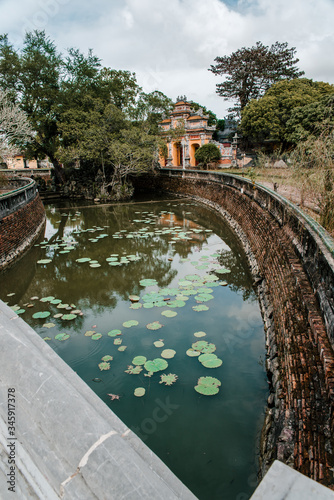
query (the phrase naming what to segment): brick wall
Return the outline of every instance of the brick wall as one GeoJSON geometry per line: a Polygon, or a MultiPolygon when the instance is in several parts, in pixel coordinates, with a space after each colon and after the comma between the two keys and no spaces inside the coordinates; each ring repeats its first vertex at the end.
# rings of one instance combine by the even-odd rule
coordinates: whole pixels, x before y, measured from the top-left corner
{"type": "Polygon", "coordinates": [[[217,209],[222,208],[246,237],[257,262],[258,279],[260,296],[268,298],[263,313],[265,321],[267,356],[267,368],[271,391],[261,441],[261,474],[265,472],[273,460],[277,458],[308,476],[329,486],[334,487],[333,474],[334,458],[333,454],[334,394],[334,356],[318,301],[295,249],[290,228],[281,224],[266,210],[257,203],[234,188],[203,180],[174,178],[165,176],[138,177],[134,182],[138,188],[170,191],[174,193],[187,194],[207,201],[217,209]]]}
{"type": "Polygon", "coordinates": [[[45,209],[38,194],[33,200],[22,208],[4,218],[0,222],[0,271],[11,264],[18,258],[34,243],[45,223],[45,209]]]}

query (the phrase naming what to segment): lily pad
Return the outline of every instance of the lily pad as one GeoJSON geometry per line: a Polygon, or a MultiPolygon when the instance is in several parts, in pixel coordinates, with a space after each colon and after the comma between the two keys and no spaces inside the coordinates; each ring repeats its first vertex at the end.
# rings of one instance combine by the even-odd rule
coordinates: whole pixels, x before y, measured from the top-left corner
{"type": "Polygon", "coordinates": [[[24,313],[25,311],[25,309],[21,308],[17,310],[16,309],[16,314],[19,315],[24,313]]]}
{"type": "Polygon", "coordinates": [[[122,339],[120,338],[115,338],[114,341],[114,345],[121,345],[122,343],[122,339]]]}
{"type": "Polygon", "coordinates": [[[42,302],[51,302],[56,299],[55,298],[54,296],[47,296],[49,297],[44,297],[39,300],[42,302]]]}
{"type": "Polygon", "coordinates": [[[97,332],[93,331],[89,331],[91,330],[87,331],[86,331],[84,335],[87,336],[91,336],[95,334],[97,332]]]}
{"type": "Polygon", "coordinates": [[[136,365],[138,366],[129,365],[127,370],[125,370],[126,373],[131,374],[138,374],[143,370],[142,366],[136,365]]]}
{"type": "Polygon", "coordinates": [[[78,317],[76,316],[78,315],[72,314],[64,314],[61,319],[64,320],[72,320],[78,317]]]}
{"type": "Polygon", "coordinates": [[[154,279],[141,279],[139,283],[141,286],[146,287],[153,286],[158,284],[156,280],[154,279]]]}
{"type": "Polygon", "coordinates": [[[93,340],[99,340],[102,336],[102,334],[100,333],[96,333],[92,335],[91,338],[93,340]]]}
{"type": "Polygon", "coordinates": [[[177,314],[177,312],[169,310],[164,310],[166,311],[162,311],[161,314],[162,315],[166,317],[167,317],[171,318],[176,316],[177,314]]]}
{"type": "Polygon", "coordinates": [[[195,350],[191,348],[187,350],[186,353],[189,357],[195,357],[200,355],[202,353],[199,351],[195,350]]]}
{"type": "Polygon", "coordinates": [[[128,347],[123,345],[118,347],[118,351],[122,352],[126,350],[127,348],[128,347]]]}
{"type": "Polygon", "coordinates": [[[139,387],[135,389],[134,394],[136,397],[140,397],[144,396],[146,391],[145,388],[141,387],[139,387]]]}
{"type": "Polygon", "coordinates": [[[209,310],[209,307],[204,305],[205,304],[200,304],[196,306],[193,306],[192,309],[197,312],[205,311],[209,310]]]}
{"type": "Polygon", "coordinates": [[[152,330],[157,330],[163,327],[163,326],[159,321],[155,321],[146,325],[147,329],[152,330]]]}
{"type": "Polygon", "coordinates": [[[57,325],[53,324],[55,323],[49,322],[51,323],[47,323],[43,324],[43,327],[47,328],[51,328],[57,325]]]}
{"type": "Polygon", "coordinates": [[[161,357],[166,359],[170,359],[174,357],[176,353],[176,351],[172,349],[166,349],[162,351],[161,356],[161,357]]]}
{"type": "Polygon", "coordinates": [[[179,377],[175,374],[169,373],[171,374],[162,374],[160,377],[161,379],[159,383],[162,384],[162,383],[166,385],[166,386],[170,386],[174,383],[175,383],[178,378],[179,377]]]}
{"type": "Polygon", "coordinates": [[[50,316],[50,312],[48,311],[42,311],[34,313],[32,317],[35,319],[44,318],[46,318],[50,316]]]}
{"type": "Polygon", "coordinates": [[[133,302],[138,302],[140,299],[141,298],[137,295],[130,295],[129,298],[130,301],[133,302]]]}
{"type": "Polygon", "coordinates": [[[199,332],[195,332],[194,335],[194,336],[198,338],[205,337],[206,335],[207,334],[203,331],[197,331],[199,332]]]}
{"type": "Polygon", "coordinates": [[[173,307],[171,308],[178,307],[184,307],[186,304],[187,303],[182,300],[172,300],[167,303],[168,307],[173,307]]]}
{"type": "Polygon", "coordinates": [[[205,395],[214,395],[218,393],[219,391],[219,387],[221,386],[221,382],[217,379],[213,377],[200,377],[197,382],[197,386],[195,386],[195,390],[199,393],[205,395]]]}
{"type": "Polygon", "coordinates": [[[108,332],[108,336],[113,337],[117,337],[115,336],[121,335],[122,331],[121,333],[121,330],[117,329],[114,329],[108,332]]]}
{"type": "Polygon", "coordinates": [[[155,341],[154,344],[155,347],[159,348],[164,346],[164,342],[162,341],[155,341]]]}
{"type": "Polygon", "coordinates": [[[70,336],[69,334],[63,333],[59,333],[61,334],[57,334],[55,337],[56,340],[63,341],[67,340],[70,336]]]}
{"type": "Polygon", "coordinates": [[[40,259],[42,260],[38,260],[37,263],[38,264],[47,264],[53,261],[51,260],[53,259],[40,259]]]}
{"type": "Polygon", "coordinates": [[[145,369],[149,372],[154,372],[161,371],[167,368],[168,367],[168,363],[165,359],[157,358],[156,359],[147,361],[144,365],[145,369]]]}
{"type": "Polygon", "coordinates": [[[137,310],[143,307],[143,304],[142,304],[138,302],[134,302],[136,303],[132,303],[130,307],[131,309],[136,310],[137,310]]]}
{"type": "Polygon", "coordinates": [[[125,322],[124,321],[123,325],[125,328],[129,328],[133,326],[136,326],[140,323],[136,320],[130,320],[125,322]]]}
{"type": "Polygon", "coordinates": [[[144,356],[137,356],[133,358],[132,363],[134,365],[144,365],[147,360],[148,359],[144,356]]]}
{"type": "Polygon", "coordinates": [[[89,262],[91,259],[92,258],[84,257],[82,258],[76,259],[76,262],[81,263],[89,262]]]}
{"type": "Polygon", "coordinates": [[[101,358],[103,362],[104,361],[109,361],[113,360],[113,356],[109,355],[106,355],[101,358]]]}
{"type": "Polygon", "coordinates": [[[109,370],[110,368],[110,363],[105,361],[103,361],[97,365],[99,366],[99,367],[101,371],[105,370],[109,370]]]}

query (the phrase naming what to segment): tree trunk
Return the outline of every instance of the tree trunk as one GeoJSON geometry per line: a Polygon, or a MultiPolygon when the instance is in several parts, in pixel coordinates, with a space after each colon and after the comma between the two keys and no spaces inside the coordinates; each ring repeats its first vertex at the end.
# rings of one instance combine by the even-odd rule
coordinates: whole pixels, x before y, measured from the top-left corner
{"type": "Polygon", "coordinates": [[[62,167],[57,158],[53,157],[50,157],[50,159],[54,166],[54,170],[55,174],[56,184],[64,184],[65,180],[64,171],[62,167]]]}

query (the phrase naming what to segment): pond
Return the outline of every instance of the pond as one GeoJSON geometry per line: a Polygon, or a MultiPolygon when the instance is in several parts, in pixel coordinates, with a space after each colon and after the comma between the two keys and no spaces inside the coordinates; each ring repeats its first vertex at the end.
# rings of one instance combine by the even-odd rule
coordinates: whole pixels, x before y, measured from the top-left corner
{"type": "Polygon", "coordinates": [[[167,465],[193,492],[200,500],[229,499],[246,500],[256,488],[257,453],[268,389],[264,367],[265,347],[263,324],[246,259],[240,243],[222,218],[207,207],[187,199],[175,199],[171,197],[163,200],[142,198],[131,202],[98,206],[60,201],[46,206],[47,220],[45,235],[18,263],[1,276],[0,298],[11,306],[79,375],[98,395],[167,465]]]}

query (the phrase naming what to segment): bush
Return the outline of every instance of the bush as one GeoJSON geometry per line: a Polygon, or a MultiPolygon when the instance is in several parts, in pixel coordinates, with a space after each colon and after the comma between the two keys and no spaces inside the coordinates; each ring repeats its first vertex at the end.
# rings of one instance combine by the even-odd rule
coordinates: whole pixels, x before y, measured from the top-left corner
{"type": "Polygon", "coordinates": [[[210,163],[214,163],[219,161],[221,158],[221,153],[219,149],[216,145],[211,143],[207,143],[202,146],[196,151],[195,156],[196,161],[204,168],[207,168],[210,163]]]}

